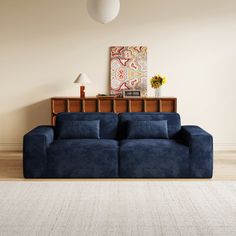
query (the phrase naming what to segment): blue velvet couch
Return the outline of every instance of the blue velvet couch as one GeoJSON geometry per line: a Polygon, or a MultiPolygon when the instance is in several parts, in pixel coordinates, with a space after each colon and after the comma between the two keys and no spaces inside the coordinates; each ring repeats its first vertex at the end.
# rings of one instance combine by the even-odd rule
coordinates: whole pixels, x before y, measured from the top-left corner
{"type": "Polygon", "coordinates": [[[111,113],[60,113],[57,117],[55,127],[51,126],[39,126],[28,133],[24,135],[23,146],[23,169],[25,178],[211,178],[213,169],[213,140],[211,135],[197,126],[181,126],[179,113],[160,113],[123,113],[119,114],[111,113]]]}

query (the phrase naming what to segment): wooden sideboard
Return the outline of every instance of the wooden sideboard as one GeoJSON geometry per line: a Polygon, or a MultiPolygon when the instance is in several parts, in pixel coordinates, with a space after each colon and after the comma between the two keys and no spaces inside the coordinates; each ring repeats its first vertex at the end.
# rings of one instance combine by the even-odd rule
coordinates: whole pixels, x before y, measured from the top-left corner
{"type": "Polygon", "coordinates": [[[177,112],[177,98],[166,97],[156,98],[151,97],[131,98],[125,98],[103,97],[89,97],[84,99],[76,97],[52,97],[51,100],[51,121],[52,125],[55,125],[55,119],[57,114],[61,112],[113,112],[117,113],[126,112],[177,112]]]}

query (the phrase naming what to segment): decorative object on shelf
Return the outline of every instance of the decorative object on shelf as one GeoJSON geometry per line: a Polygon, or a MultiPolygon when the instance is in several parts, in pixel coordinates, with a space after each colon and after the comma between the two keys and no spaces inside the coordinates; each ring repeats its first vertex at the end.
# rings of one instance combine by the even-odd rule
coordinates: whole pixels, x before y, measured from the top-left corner
{"type": "Polygon", "coordinates": [[[96,21],[104,24],[109,22],[113,20],[118,16],[120,9],[120,0],[88,0],[87,3],[87,9],[90,16],[92,18],[96,21]]]}
{"type": "Polygon", "coordinates": [[[100,94],[100,93],[95,96],[97,97],[104,97],[109,95],[106,94],[100,94]]]}
{"type": "Polygon", "coordinates": [[[123,97],[126,98],[130,98],[128,97],[132,98],[136,98],[141,97],[141,91],[139,90],[123,90],[123,97]]]}
{"type": "Polygon", "coordinates": [[[161,97],[161,88],[156,88],[155,91],[155,97],[158,97],[156,98],[161,97]]]}
{"type": "Polygon", "coordinates": [[[102,94],[98,94],[97,93],[96,98],[114,98],[117,96],[113,95],[102,94]]]}
{"type": "Polygon", "coordinates": [[[80,98],[85,98],[85,84],[87,84],[91,83],[90,79],[88,77],[85,73],[80,73],[74,82],[75,83],[81,84],[80,85],[80,98]]]}
{"type": "Polygon", "coordinates": [[[161,97],[161,86],[166,83],[166,77],[164,76],[162,76],[158,74],[154,76],[153,76],[150,81],[151,83],[151,87],[155,89],[155,97],[161,97]]]}
{"type": "Polygon", "coordinates": [[[122,96],[122,91],[127,89],[134,90],[141,90],[141,96],[143,97],[147,96],[147,47],[141,46],[114,46],[110,48],[110,57],[111,69],[110,73],[111,81],[110,93],[122,96]]]}

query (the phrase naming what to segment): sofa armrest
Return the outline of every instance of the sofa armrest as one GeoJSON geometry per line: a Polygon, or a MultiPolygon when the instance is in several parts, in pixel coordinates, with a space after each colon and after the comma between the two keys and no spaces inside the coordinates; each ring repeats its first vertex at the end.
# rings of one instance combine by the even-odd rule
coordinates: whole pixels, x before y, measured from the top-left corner
{"type": "Polygon", "coordinates": [[[45,175],[46,170],[47,166],[47,149],[54,139],[54,128],[51,126],[38,126],[32,130],[28,133],[24,135],[23,140],[23,169],[24,177],[27,178],[37,178],[44,177],[45,175]]]}
{"type": "Polygon", "coordinates": [[[206,178],[210,178],[212,177],[213,167],[213,138],[211,135],[201,128],[197,126],[183,126],[182,125],[181,130],[182,137],[185,143],[189,146],[190,152],[190,173],[191,177],[206,178]]]}

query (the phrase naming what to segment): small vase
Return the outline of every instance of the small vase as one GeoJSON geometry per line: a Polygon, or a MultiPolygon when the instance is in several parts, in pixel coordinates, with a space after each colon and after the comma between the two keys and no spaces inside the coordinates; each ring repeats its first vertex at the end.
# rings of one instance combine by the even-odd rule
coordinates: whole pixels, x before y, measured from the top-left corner
{"type": "Polygon", "coordinates": [[[155,96],[156,98],[161,97],[161,87],[157,88],[155,90],[155,96]]]}

